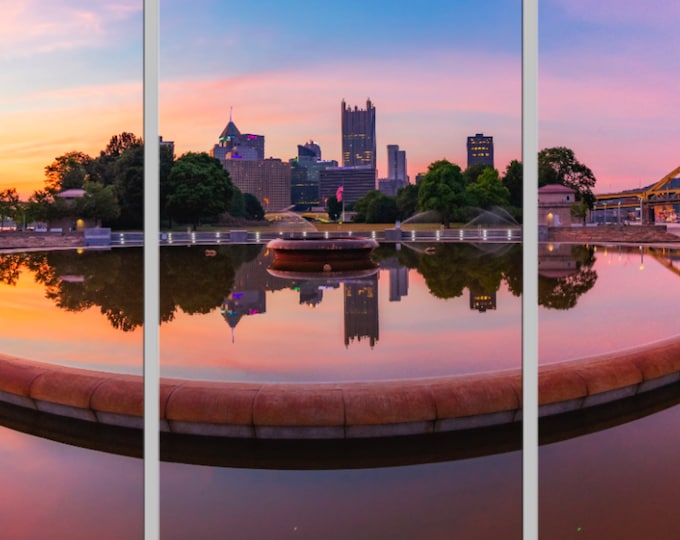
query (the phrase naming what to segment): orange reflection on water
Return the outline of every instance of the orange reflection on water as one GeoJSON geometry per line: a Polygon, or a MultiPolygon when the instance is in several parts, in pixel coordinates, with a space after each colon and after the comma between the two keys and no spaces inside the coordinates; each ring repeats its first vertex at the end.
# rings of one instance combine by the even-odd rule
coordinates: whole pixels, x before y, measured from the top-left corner
{"type": "Polygon", "coordinates": [[[0,283],[0,339],[2,343],[1,353],[27,359],[93,369],[131,373],[141,373],[143,363],[142,350],[142,332],[141,327],[127,333],[112,329],[111,325],[96,307],[73,313],[56,307],[53,301],[45,297],[45,286],[34,281],[29,271],[21,273],[15,286],[0,283]]]}

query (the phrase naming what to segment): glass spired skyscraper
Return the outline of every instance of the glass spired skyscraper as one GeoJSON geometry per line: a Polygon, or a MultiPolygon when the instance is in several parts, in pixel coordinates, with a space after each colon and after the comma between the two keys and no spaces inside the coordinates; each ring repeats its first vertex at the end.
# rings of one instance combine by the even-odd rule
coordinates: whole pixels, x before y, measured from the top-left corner
{"type": "Polygon", "coordinates": [[[363,166],[369,166],[374,169],[376,168],[376,124],[375,109],[369,98],[366,103],[366,109],[359,109],[356,105],[354,109],[348,107],[343,99],[341,104],[342,112],[342,161],[344,167],[363,166]]]}

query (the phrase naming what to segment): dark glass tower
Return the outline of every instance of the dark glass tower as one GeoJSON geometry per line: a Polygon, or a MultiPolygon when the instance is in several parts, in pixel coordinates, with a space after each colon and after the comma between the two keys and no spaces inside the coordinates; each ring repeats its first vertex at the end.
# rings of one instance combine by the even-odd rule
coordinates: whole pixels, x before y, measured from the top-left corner
{"type": "Polygon", "coordinates": [[[376,168],[376,125],[375,108],[368,98],[365,111],[356,107],[352,108],[347,106],[343,99],[341,104],[342,114],[342,158],[343,166],[369,166],[374,169],[376,168]]]}

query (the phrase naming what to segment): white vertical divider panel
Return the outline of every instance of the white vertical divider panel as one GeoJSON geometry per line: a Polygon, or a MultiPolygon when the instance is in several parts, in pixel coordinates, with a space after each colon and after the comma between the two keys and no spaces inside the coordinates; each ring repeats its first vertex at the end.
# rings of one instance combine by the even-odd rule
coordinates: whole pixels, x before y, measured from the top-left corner
{"type": "Polygon", "coordinates": [[[522,0],[522,150],[523,172],[523,246],[522,331],[523,439],[523,540],[534,540],[538,539],[538,277],[538,210],[537,205],[538,165],[537,161],[538,147],[538,0],[522,0]]]}
{"type": "Polygon", "coordinates": [[[158,540],[160,535],[159,502],[159,384],[160,379],[159,354],[159,203],[159,99],[159,0],[144,0],[144,166],[144,394],[144,540],[158,540]]]}

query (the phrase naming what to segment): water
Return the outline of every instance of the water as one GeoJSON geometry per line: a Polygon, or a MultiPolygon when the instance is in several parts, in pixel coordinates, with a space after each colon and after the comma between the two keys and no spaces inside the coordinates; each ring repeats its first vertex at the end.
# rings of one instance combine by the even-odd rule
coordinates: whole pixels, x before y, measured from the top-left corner
{"type": "MultiPolygon", "coordinates": [[[[161,258],[162,369],[166,375],[243,380],[328,380],[332,378],[369,380],[518,367],[521,251],[485,253],[476,247],[436,244],[434,252],[382,246],[375,252],[382,265],[371,285],[377,296],[377,334],[370,340],[376,317],[359,318],[365,325],[345,325],[345,290],[355,291],[350,283],[277,280],[267,273],[268,254],[262,246],[222,246],[215,257],[206,257],[203,248],[175,247],[164,249],[161,258]],[[266,310],[237,312],[238,321],[227,320],[221,310],[227,299],[240,291],[261,291],[266,310]],[[287,347],[302,347],[289,357],[276,344],[285,338],[287,347]],[[483,302],[477,291],[495,293],[495,300],[483,302]],[[250,286],[262,277],[264,289],[250,286]]],[[[486,441],[461,438],[340,451],[341,463],[308,468],[285,465],[283,457],[298,458],[306,454],[296,447],[227,444],[212,449],[206,440],[193,441],[203,452],[173,453],[161,466],[161,522],[163,538],[242,538],[415,538],[420,537],[521,538],[521,455],[517,433],[486,441]],[[353,454],[365,456],[364,464],[348,460],[353,454]]],[[[680,390],[669,388],[665,401],[616,412],[605,422],[586,424],[582,419],[573,433],[558,430],[559,438],[544,441],[539,453],[541,537],[557,539],[585,535],[595,538],[673,538],[679,524],[674,505],[680,490],[674,472],[680,443],[676,428],[680,390]]],[[[71,251],[0,256],[0,333],[5,354],[110,371],[139,372],[141,353],[141,249],[78,253],[71,251]]],[[[677,334],[677,300],[680,292],[680,251],[666,249],[547,245],[539,251],[539,288],[540,362],[546,363],[626,348],[677,334]]],[[[142,523],[142,462],[137,458],[50,440],[45,432],[18,425],[16,414],[3,409],[0,448],[6,468],[3,519],[14,537],[38,537],[47,528],[62,537],[71,523],[70,537],[140,538],[142,523]]]]}

